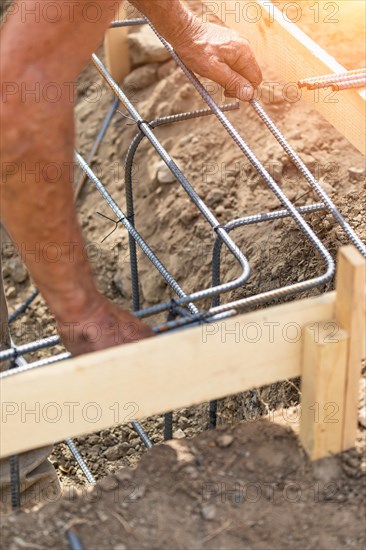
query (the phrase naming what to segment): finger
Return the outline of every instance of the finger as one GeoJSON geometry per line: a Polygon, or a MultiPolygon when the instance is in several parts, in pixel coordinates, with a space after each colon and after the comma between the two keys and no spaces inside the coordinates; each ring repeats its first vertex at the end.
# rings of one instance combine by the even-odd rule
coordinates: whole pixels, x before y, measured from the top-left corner
{"type": "Polygon", "coordinates": [[[248,80],[254,87],[258,87],[261,83],[263,79],[262,72],[257,62],[254,54],[248,41],[242,38],[235,49],[235,58],[226,60],[231,68],[237,73],[248,80]]]}
{"type": "Polygon", "coordinates": [[[227,65],[221,62],[217,72],[217,82],[224,88],[226,97],[236,98],[243,101],[249,101],[253,98],[254,94],[254,89],[251,83],[245,78],[233,70],[227,65]]]}

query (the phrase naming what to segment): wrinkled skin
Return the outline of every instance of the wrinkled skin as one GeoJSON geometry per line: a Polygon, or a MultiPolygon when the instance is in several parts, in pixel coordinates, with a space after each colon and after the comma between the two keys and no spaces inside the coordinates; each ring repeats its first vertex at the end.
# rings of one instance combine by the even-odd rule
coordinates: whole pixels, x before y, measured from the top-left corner
{"type": "MultiPolygon", "coordinates": [[[[19,249],[34,281],[40,290],[55,318],[65,346],[76,355],[153,336],[153,330],[129,313],[109,302],[96,288],[89,263],[84,253],[84,243],[75,209],[72,190],[73,176],[69,169],[73,162],[74,136],[73,97],[65,83],[75,82],[93,52],[97,49],[110,22],[114,17],[116,1],[98,0],[102,16],[96,24],[86,21],[81,12],[88,0],[79,0],[72,21],[65,8],[66,2],[59,0],[63,16],[56,24],[46,21],[22,20],[19,8],[22,0],[17,0],[2,30],[0,41],[0,75],[6,91],[1,100],[1,114],[2,122],[0,148],[2,162],[1,199],[1,219],[19,249]],[[24,98],[21,91],[24,84],[29,90],[38,85],[42,89],[50,82],[55,83],[63,91],[56,104],[47,100],[42,94],[37,98],[31,95],[24,98]],[[52,242],[60,252],[57,261],[53,261],[45,252],[52,242]],[[58,167],[58,177],[48,168],[51,162],[58,167]],[[34,169],[38,165],[38,176],[34,169]]],[[[185,10],[177,0],[134,0],[133,4],[150,18],[162,35],[171,43],[183,60],[193,71],[217,82],[224,87],[227,96],[248,100],[261,80],[261,73],[248,42],[234,31],[211,24],[203,23],[185,10]]],[[[27,0],[28,9],[37,4],[36,0],[27,0]]]]}

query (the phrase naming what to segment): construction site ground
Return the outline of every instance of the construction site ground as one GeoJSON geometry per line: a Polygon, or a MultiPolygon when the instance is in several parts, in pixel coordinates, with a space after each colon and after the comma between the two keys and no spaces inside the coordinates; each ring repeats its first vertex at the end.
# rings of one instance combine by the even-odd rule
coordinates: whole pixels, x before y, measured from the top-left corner
{"type": "MultiPolygon", "coordinates": [[[[290,380],[219,401],[219,432],[207,432],[208,404],[174,413],[175,442],[156,446],[149,452],[128,424],[75,439],[79,449],[100,485],[89,490],[65,443],[56,444],[51,458],[63,484],[66,498],[35,512],[2,518],[1,542],[4,548],[69,548],[64,531],[72,525],[86,548],[166,548],[183,549],[206,548],[289,548],[365,548],[364,498],[366,409],[364,379],[360,387],[359,428],[356,449],[312,465],[305,456],[291,430],[259,419],[291,417],[295,426],[301,389],[299,380],[290,380]]],[[[211,232],[177,182],[170,179],[150,145],[143,143],[137,155],[133,180],[136,205],[136,226],[186,292],[209,287],[213,239],[211,232]]],[[[211,117],[158,128],[157,135],[222,224],[238,217],[278,209],[280,205],[215,119],[211,117]]],[[[323,185],[349,223],[366,240],[364,157],[316,112],[303,101],[286,95],[281,79],[268,67],[263,67],[264,81],[261,96],[262,104],[323,185]]],[[[248,255],[253,271],[248,284],[224,299],[243,297],[322,273],[322,262],[290,220],[254,225],[235,231],[236,241],[248,255]]],[[[127,233],[120,228],[102,243],[114,224],[96,213],[112,214],[88,180],[78,201],[78,209],[95,275],[101,291],[125,308],[131,307],[127,233]]],[[[135,103],[144,120],[200,108],[205,106],[172,61],[151,65],[128,76],[135,103]]],[[[227,114],[266,167],[275,175],[290,199],[301,205],[318,201],[249,105],[241,104],[240,110],[227,114]]],[[[364,31],[355,32],[351,15],[340,10],[338,24],[315,23],[312,11],[304,9],[314,3],[302,0],[303,15],[298,25],[348,69],[364,67],[364,31]]],[[[134,123],[117,112],[92,166],[117,202],[124,208],[123,159],[137,129],[134,123]]],[[[78,150],[87,156],[113,97],[90,64],[80,78],[76,113],[78,150]]],[[[13,338],[19,344],[55,333],[55,322],[40,296],[13,325],[13,338]]],[[[12,244],[4,245],[5,283],[10,311],[27,296],[34,287],[12,244]]],[[[141,253],[139,259],[143,308],[167,299],[173,294],[141,253]]],[[[333,255],[347,239],[328,213],[320,212],[306,217],[333,255]]],[[[142,424],[154,444],[163,441],[163,416],[146,419],[142,424]]],[[[225,282],[239,275],[235,260],[224,253],[222,273],[225,282]]],[[[220,88],[206,83],[219,103],[226,101],[220,88]]],[[[332,289],[331,284],[307,294],[312,296],[332,289]]],[[[32,355],[36,358],[47,355],[42,350],[32,355]]],[[[189,3],[199,11],[200,2],[189,3]]]]}

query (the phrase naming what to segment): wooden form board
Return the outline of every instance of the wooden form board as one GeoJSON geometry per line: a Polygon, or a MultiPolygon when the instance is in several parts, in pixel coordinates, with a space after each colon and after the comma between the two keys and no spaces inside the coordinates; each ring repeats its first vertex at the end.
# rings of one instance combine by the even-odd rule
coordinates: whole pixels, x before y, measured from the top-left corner
{"type": "MultiPolygon", "coordinates": [[[[326,74],[344,72],[345,68],[302,31],[296,24],[286,20],[286,12],[280,11],[268,0],[203,0],[203,17],[207,19],[207,12],[211,11],[222,20],[224,24],[238,31],[249,40],[259,61],[265,63],[274,69],[281,80],[294,89],[300,79],[326,74]]],[[[366,111],[365,106],[366,90],[352,90],[332,92],[327,89],[314,91],[299,90],[296,99],[305,100],[311,104],[317,110],[360,151],[365,154],[365,119],[366,111]]]]}
{"type": "Polygon", "coordinates": [[[43,446],[66,438],[97,431],[110,426],[223,397],[263,385],[302,375],[305,384],[302,405],[305,411],[301,428],[301,438],[312,459],[342,450],[354,444],[357,419],[357,394],[361,359],[365,352],[363,335],[365,326],[365,261],[353,247],[344,247],[339,254],[337,282],[337,291],[314,298],[293,302],[143,341],[138,344],[117,347],[0,379],[1,411],[0,441],[1,457],[43,446]],[[318,405],[333,401],[340,406],[339,422],[334,429],[327,425],[318,426],[307,413],[318,399],[318,405]]]}
{"type": "Polygon", "coordinates": [[[300,375],[302,360],[302,329],[306,324],[334,318],[335,293],[328,293],[319,297],[282,305],[243,315],[217,323],[161,336],[134,344],[106,350],[2,379],[0,385],[2,403],[0,441],[1,457],[52,443],[66,438],[97,431],[110,426],[222,397],[260,386],[300,375]]]}

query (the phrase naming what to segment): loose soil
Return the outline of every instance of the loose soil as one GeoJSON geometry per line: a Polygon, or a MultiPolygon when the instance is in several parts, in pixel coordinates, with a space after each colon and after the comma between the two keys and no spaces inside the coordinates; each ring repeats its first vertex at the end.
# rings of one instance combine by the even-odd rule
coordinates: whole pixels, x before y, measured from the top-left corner
{"type": "Polygon", "coordinates": [[[94,487],[77,494],[70,492],[67,498],[49,505],[38,512],[9,517],[1,531],[4,548],[69,549],[65,531],[71,528],[87,550],[110,548],[116,550],[149,548],[196,549],[292,549],[361,549],[365,546],[363,489],[359,467],[360,457],[353,452],[312,463],[308,460],[291,430],[264,420],[204,433],[194,439],[174,441],[167,445],[156,446],[140,462],[136,470],[124,469],[102,480],[94,487]]]}
{"type": "MultiPolygon", "coordinates": [[[[48,506],[35,514],[8,517],[3,523],[4,548],[67,548],[64,529],[72,524],[87,548],[253,548],[364,548],[364,535],[362,477],[365,470],[365,424],[360,424],[356,450],[312,466],[303,455],[293,434],[273,425],[249,421],[277,410],[297,407],[299,400],[299,380],[290,380],[219,401],[219,425],[248,421],[218,433],[206,432],[208,417],[207,404],[174,413],[174,430],[187,439],[174,442],[179,447],[160,445],[148,452],[130,426],[119,426],[75,440],[94,476],[113,488],[96,490],[96,501],[86,494],[48,506]],[[264,493],[258,500],[212,495],[206,503],[202,492],[207,483],[231,489],[238,484],[259,483],[264,493]],[[221,448],[218,439],[225,434],[235,438],[227,448],[221,448]],[[274,485],[273,501],[265,496],[265,483],[274,485]],[[127,491],[115,501],[115,490],[127,485],[127,491]],[[296,502],[296,489],[289,488],[290,482],[301,488],[301,498],[296,502]],[[128,482],[138,489],[131,501],[128,482]],[[284,490],[292,496],[283,499],[284,490]],[[110,448],[121,449],[114,455],[110,448]]],[[[280,205],[213,117],[158,128],[156,134],[222,224],[238,217],[278,209],[280,205]]],[[[142,144],[136,157],[134,183],[137,228],[187,293],[210,286],[210,267],[213,239],[209,228],[177,183],[163,184],[155,179],[160,160],[147,143],[142,144]]],[[[261,103],[311,169],[349,222],[366,241],[365,180],[358,174],[364,167],[364,157],[317,113],[303,102],[287,101],[280,88],[271,102],[263,92],[261,103]]],[[[291,220],[248,226],[231,233],[249,259],[253,273],[247,285],[221,299],[227,301],[294,282],[322,273],[325,266],[291,220]]],[[[111,212],[90,182],[86,183],[77,205],[99,289],[122,307],[131,308],[127,233],[120,228],[102,243],[115,224],[97,215],[97,211],[111,217],[111,212]]],[[[240,109],[227,115],[267,168],[275,175],[288,197],[298,205],[309,204],[318,200],[248,105],[241,104],[240,109]]],[[[344,0],[337,3],[339,24],[314,23],[311,2],[301,1],[302,16],[298,24],[349,69],[364,66],[364,30],[354,26],[354,16],[344,0]]],[[[134,91],[133,100],[144,119],[205,107],[172,61],[158,67],[156,80],[149,87],[134,91]]],[[[123,160],[137,127],[117,112],[92,166],[117,202],[124,208],[123,160]]],[[[113,97],[90,65],[80,77],[76,113],[78,149],[87,156],[113,97]]],[[[18,344],[55,333],[54,321],[40,296],[13,325],[13,338],[18,344]]],[[[34,287],[10,243],[4,247],[5,283],[11,312],[34,287]]],[[[148,261],[139,254],[143,308],[173,297],[163,280],[152,270],[148,261]]],[[[69,498],[72,486],[82,492],[85,481],[64,443],[55,446],[52,459],[69,498]]],[[[305,217],[334,257],[340,245],[348,241],[329,214],[319,213],[305,217]]],[[[163,440],[163,416],[144,420],[143,425],[154,444],[163,440]]],[[[239,274],[235,261],[225,252],[222,265],[222,279],[229,282],[239,274]]],[[[270,67],[263,67],[264,81],[279,81],[270,67]]],[[[226,101],[220,89],[210,83],[210,90],[219,103],[226,101]]],[[[362,392],[360,403],[360,423],[365,416],[365,400],[362,392]]],[[[332,283],[306,294],[312,296],[331,289],[332,283]]],[[[44,351],[27,356],[31,360],[46,355],[44,351]]],[[[199,12],[200,2],[189,3],[199,12]]],[[[152,323],[163,321],[161,316],[148,321],[152,323]]]]}

